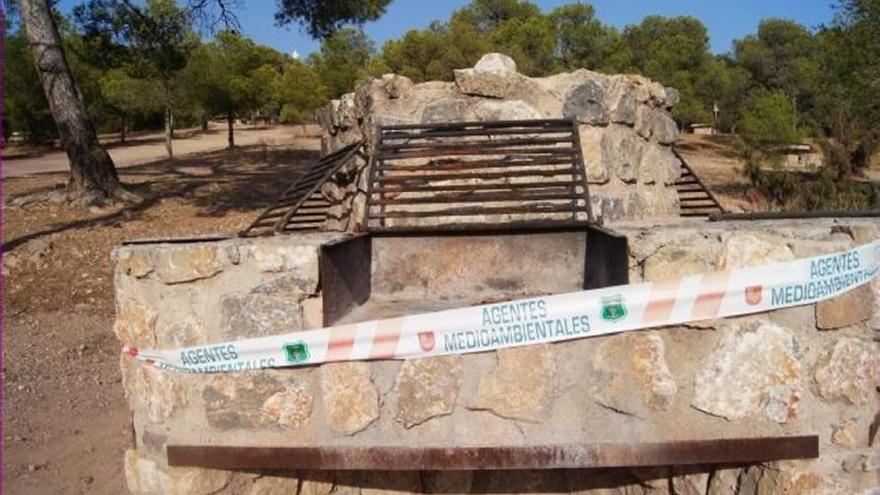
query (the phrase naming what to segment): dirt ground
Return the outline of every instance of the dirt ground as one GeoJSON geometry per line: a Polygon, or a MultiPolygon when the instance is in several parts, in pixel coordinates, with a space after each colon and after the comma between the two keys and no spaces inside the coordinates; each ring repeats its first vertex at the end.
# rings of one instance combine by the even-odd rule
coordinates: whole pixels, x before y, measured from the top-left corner
{"type": "MultiPolygon", "coordinates": [[[[3,147],[3,178],[39,174],[51,172],[65,172],[68,168],[68,161],[65,153],[58,149],[17,145],[3,147]]],[[[130,135],[124,144],[119,142],[119,134],[102,135],[100,139],[108,150],[118,169],[163,160],[167,155],[164,140],[164,134],[159,132],[143,132],[130,135]]],[[[225,125],[212,122],[207,130],[195,129],[176,129],[173,144],[174,157],[181,157],[193,153],[202,153],[221,150],[227,147],[227,129],[225,125]]],[[[268,127],[260,125],[244,125],[239,123],[234,128],[236,146],[275,145],[293,136],[301,136],[315,131],[317,126],[280,126],[268,127]]]]}
{"type": "MultiPolygon", "coordinates": [[[[126,239],[233,234],[247,225],[308,162],[318,157],[319,140],[295,138],[296,129],[277,127],[255,132],[255,144],[232,151],[215,151],[186,155],[170,165],[164,159],[120,168],[121,179],[145,200],[131,207],[75,207],[64,204],[38,203],[17,207],[7,205],[15,197],[62,187],[67,177],[64,172],[3,179],[3,316],[3,494],[125,494],[121,453],[131,444],[130,414],[124,399],[118,367],[119,345],[112,331],[114,304],[110,251],[126,239]]],[[[128,157],[123,147],[114,149],[121,163],[145,152],[134,144],[128,157]]]]}

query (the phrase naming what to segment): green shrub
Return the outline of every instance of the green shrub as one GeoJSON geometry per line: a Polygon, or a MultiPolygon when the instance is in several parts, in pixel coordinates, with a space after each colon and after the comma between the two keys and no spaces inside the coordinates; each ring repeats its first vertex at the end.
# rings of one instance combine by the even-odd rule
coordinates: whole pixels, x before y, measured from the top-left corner
{"type": "Polygon", "coordinates": [[[750,146],[757,149],[767,150],[797,143],[803,138],[803,133],[797,128],[797,115],[791,99],[782,91],[755,90],[746,101],[738,126],[738,131],[743,140],[750,146]]]}

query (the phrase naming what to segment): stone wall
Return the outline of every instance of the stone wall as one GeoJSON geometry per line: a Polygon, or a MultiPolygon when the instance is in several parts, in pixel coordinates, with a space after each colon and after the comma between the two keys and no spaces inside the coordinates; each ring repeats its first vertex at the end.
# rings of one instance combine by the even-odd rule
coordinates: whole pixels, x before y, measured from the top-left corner
{"type": "MultiPolygon", "coordinates": [[[[598,494],[865,494],[880,486],[880,450],[869,444],[869,430],[880,405],[875,388],[880,384],[877,335],[880,323],[876,294],[867,286],[827,302],[744,317],[485,353],[415,360],[337,363],[305,368],[202,375],[167,373],[122,356],[123,385],[134,416],[135,447],[125,454],[126,479],[132,493],[240,494],[300,493],[480,493],[553,492],[598,494]],[[801,434],[820,435],[820,457],[814,460],[777,462],[758,465],[643,469],[488,472],[244,472],[168,467],[163,449],[168,443],[264,446],[396,446],[531,445],[578,442],[641,442],[801,434]]],[[[322,284],[319,273],[320,245],[342,238],[344,234],[305,235],[182,244],[130,245],[115,250],[118,319],[113,329],[124,344],[167,349],[321,327],[322,284]]],[[[734,268],[837,251],[880,237],[877,223],[854,219],[621,226],[618,230],[630,237],[632,279],[658,280],[717,269],[734,268]]]]}
{"type": "MultiPolygon", "coordinates": [[[[362,139],[370,143],[376,125],[553,118],[572,118],[577,120],[594,213],[609,221],[669,218],[679,215],[678,197],[672,185],[680,173],[680,164],[670,148],[678,136],[678,130],[668,111],[678,100],[678,92],[643,77],[634,75],[604,75],[584,69],[541,78],[531,78],[518,73],[512,59],[502,54],[486,54],[473,68],[455,70],[455,82],[435,81],[415,84],[407,77],[391,74],[369,80],[318,111],[318,121],[324,130],[323,149],[328,152],[362,139]]],[[[332,230],[355,231],[360,229],[367,187],[366,162],[357,159],[322,190],[324,195],[333,202],[327,226],[332,230]]]]}

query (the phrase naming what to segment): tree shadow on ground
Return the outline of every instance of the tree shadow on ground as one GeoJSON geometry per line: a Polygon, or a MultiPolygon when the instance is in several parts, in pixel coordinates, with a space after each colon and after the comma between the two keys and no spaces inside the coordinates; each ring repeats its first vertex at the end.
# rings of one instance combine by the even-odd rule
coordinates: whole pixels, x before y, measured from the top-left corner
{"type": "Polygon", "coordinates": [[[254,212],[254,217],[263,209],[271,205],[293,180],[319,159],[320,153],[316,150],[293,149],[258,144],[229,150],[190,155],[170,163],[165,160],[120,169],[120,176],[130,189],[144,199],[108,214],[63,223],[51,224],[32,232],[9,240],[2,245],[2,251],[8,252],[38,237],[97,226],[109,226],[143,218],[143,213],[169,199],[199,207],[198,216],[222,217],[231,212],[254,212]]]}
{"type": "MultiPolygon", "coordinates": [[[[152,130],[128,135],[124,143],[119,140],[119,136],[113,137],[101,136],[101,145],[108,150],[121,149],[143,145],[163,143],[165,139],[163,134],[156,134],[156,130],[152,130]]],[[[54,153],[63,153],[64,149],[57,142],[50,145],[39,146],[35,145],[22,145],[18,149],[14,148],[4,153],[3,159],[10,162],[23,159],[39,158],[54,153]]],[[[222,133],[226,133],[226,129],[212,128],[207,130],[193,129],[174,130],[174,141],[189,139],[204,135],[218,135],[222,133]]]]}

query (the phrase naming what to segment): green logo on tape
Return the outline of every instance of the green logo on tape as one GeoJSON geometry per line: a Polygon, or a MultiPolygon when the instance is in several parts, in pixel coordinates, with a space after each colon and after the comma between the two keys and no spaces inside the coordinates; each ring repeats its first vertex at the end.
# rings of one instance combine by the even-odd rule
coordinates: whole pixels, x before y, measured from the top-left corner
{"type": "Polygon", "coordinates": [[[614,323],[626,319],[628,312],[622,295],[614,295],[616,296],[604,297],[601,300],[602,305],[601,316],[602,320],[614,323]]]}
{"type": "Polygon", "coordinates": [[[310,354],[308,346],[305,342],[301,341],[294,343],[288,343],[284,344],[283,349],[285,352],[287,362],[294,364],[307,362],[309,360],[310,354]]]}

